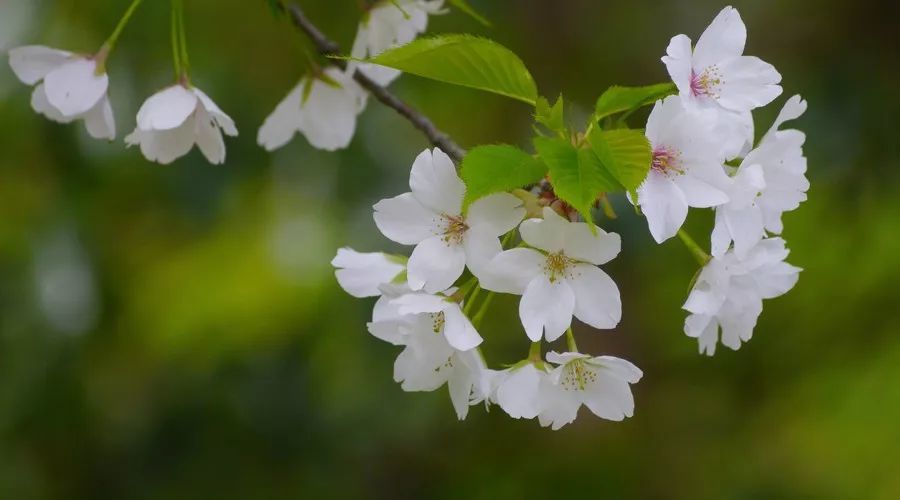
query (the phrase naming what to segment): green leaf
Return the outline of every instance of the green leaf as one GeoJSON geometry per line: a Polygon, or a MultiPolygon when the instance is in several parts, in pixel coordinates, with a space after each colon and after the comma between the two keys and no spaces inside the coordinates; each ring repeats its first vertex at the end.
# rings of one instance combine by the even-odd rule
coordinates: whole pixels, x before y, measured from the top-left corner
{"type": "Polygon", "coordinates": [[[541,124],[553,131],[559,133],[564,133],[565,129],[564,116],[564,104],[563,97],[561,94],[551,108],[548,100],[543,97],[539,97],[536,102],[534,118],[536,122],[541,124]]]}
{"type": "Polygon", "coordinates": [[[548,165],[551,183],[557,196],[577,210],[587,222],[593,222],[591,208],[601,193],[619,191],[624,189],[612,176],[590,149],[578,149],[565,140],[555,138],[535,137],[534,144],[541,158],[548,165]]]}
{"type": "Polygon", "coordinates": [[[595,114],[596,120],[620,112],[630,111],[646,105],[653,104],[656,100],[661,99],[676,92],[676,86],[671,83],[658,84],[640,87],[631,87],[613,86],[609,88],[601,95],[596,104],[595,114]]]}
{"type": "Polygon", "coordinates": [[[471,149],[463,159],[460,171],[461,176],[467,187],[465,201],[466,206],[479,198],[493,193],[510,191],[539,181],[546,175],[547,167],[540,161],[529,154],[513,146],[507,145],[486,145],[471,149]]]}
{"type": "Polygon", "coordinates": [[[471,17],[483,25],[487,27],[491,27],[490,21],[488,20],[478,12],[465,0],[449,0],[450,4],[471,17]]]}
{"type": "Polygon", "coordinates": [[[595,155],[618,182],[628,191],[633,191],[637,189],[647,176],[650,166],[652,157],[650,145],[644,134],[643,130],[631,129],[620,129],[604,131],[596,128],[589,133],[587,138],[595,155]]]}
{"type": "Polygon", "coordinates": [[[534,105],[537,97],[537,90],[534,80],[522,61],[510,50],[490,40],[469,35],[445,35],[422,39],[391,49],[365,61],[401,70],[412,74],[448,83],[487,91],[502,95],[534,105]]]}

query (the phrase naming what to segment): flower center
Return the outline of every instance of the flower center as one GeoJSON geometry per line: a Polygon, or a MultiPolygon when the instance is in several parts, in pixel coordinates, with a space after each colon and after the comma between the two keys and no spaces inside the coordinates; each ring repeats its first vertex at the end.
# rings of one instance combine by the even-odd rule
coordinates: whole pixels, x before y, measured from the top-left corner
{"type": "Polygon", "coordinates": [[[575,260],[565,255],[566,254],[562,251],[548,254],[544,266],[544,270],[550,282],[552,283],[562,278],[571,277],[571,268],[575,262],[575,260]]]}
{"type": "Polygon", "coordinates": [[[691,91],[694,96],[707,96],[713,98],[719,98],[719,88],[724,82],[721,73],[716,65],[711,65],[698,74],[692,70],[690,83],[691,91]]]}
{"type": "Polygon", "coordinates": [[[680,152],[676,149],[665,146],[659,146],[654,149],[652,153],[651,168],[661,173],[675,172],[682,173],[682,171],[679,167],[679,162],[680,152]]]}
{"type": "Polygon", "coordinates": [[[445,316],[442,311],[437,313],[431,313],[432,322],[432,326],[433,332],[437,334],[441,334],[443,330],[445,323],[445,316]]]}
{"type": "Polygon", "coordinates": [[[581,359],[577,359],[565,365],[561,379],[561,384],[565,390],[579,390],[584,391],[588,384],[595,382],[597,378],[597,373],[581,359]]]}
{"type": "Polygon", "coordinates": [[[444,214],[442,216],[444,226],[443,239],[446,243],[453,243],[458,244],[462,242],[465,233],[469,228],[463,215],[455,216],[444,214]]]}

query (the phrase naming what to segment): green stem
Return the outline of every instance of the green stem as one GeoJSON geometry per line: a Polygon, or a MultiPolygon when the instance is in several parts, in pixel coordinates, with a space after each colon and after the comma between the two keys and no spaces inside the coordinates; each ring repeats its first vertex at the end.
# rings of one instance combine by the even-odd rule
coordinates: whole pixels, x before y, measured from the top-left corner
{"type": "Polygon", "coordinates": [[[566,332],[566,336],[567,346],[569,352],[579,352],[575,340],[573,331],[571,327],[569,327],[566,332]]]}
{"type": "Polygon", "coordinates": [[[528,360],[534,362],[542,362],[541,351],[541,341],[536,341],[538,342],[533,342],[530,346],[528,356],[528,360]]]}
{"type": "Polygon", "coordinates": [[[482,289],[479,284],[473,290],[469,297],[467,299],[464,307],[463,312],[467,317],[471,311],[472,307],[474,307],[475,301],[482,289]]]}
{"type": "Polygon", "coordinates": [[[182,67],[180,58],[178,25],[177,6],[177,0],[171,0],[171,31],[170,35],[173,54],[173,61],[176,80],[180,80],[182,73],[182,67]]]}
{"type": "Polygon", "coordinates": [[[705,266],[711,258],[691,237],[684,229],[680,229],[677,233],[679,237],[701,266],[705,266]]]}
{"type": "Polygon", "coordinates": [[[480,325],[483,318],[487,311],[496,293],[489,291],[484,300],[477,311],[472,319],[473,326],[477,329],[480,325]]]}
{"type": "Polygon", "coordinates": [[[185,76],[190,72],[190,64],[188,55],[184,17],[183,0],[178,0],[178,6],[179,28],[181,48],[181,60],[185,76]]]}
{"type": "Polygon", "coordinates": [[[113,32],[104,43],[95,58],[96,62],[96,74],[102,74],[106,71],[105,66],[107,57],[114,48],[122,32],[139,5],[144,0],[133,0],[129,7],[120,19],[113,32]]]}

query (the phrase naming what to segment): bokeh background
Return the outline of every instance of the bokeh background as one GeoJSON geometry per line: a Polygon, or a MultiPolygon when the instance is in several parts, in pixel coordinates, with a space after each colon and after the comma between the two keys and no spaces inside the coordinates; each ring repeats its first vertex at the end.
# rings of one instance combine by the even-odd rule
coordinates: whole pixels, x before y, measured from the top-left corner
{"type": "MultiPolygon", "coordinates": [[[[623,293],[624,319],[615,332],[576,331],[583,351],[624,356],[643,368],[634,418],[618,424],[587,415],[558,433],[475,406],[464,423],[456,420],[446,392],[404,394],[390,377],[397,349],[373,339],[364,329],[373,301],[352,299],[338,288],[328,263],[338,247],[399,250],[379,235],[371,219],[371,203],[405,190],[409,166],[426,142],[405,120],[373,101],[362,116],[351,148],[335,154],[315,151],[301,137],[272,155],[255,146],[256,128],[304,71],[307,42],[260,1],[186,1],[193,79],[237,121],[241,136],[228,141],[227,164],[210,167],[196,151],[171,166],[152,165],[122,143],[90,140],[80,125],[60,126],[35,115],[28,106],[30,92],[0,63],[0,499],[65,499],[523,498],[538,497],[746,499],[759,498],[900,499],[900,148],[896,130],[900,76],[897,2],[825,0],[735,1],[749,28],[748,52],[773,63],[783,74],[785,95],[755,117],[764,131],[788,95],[803,93],[810,111],[794,125],[807,132],[810,200],[785,218],[792,263],[805,269],[791,294],[767,302],[753,339],[736,353],[724,348],[713,359],[698,355],[696,343],[681,333],[684,300],[696,264],[676,239],[658,246],[622,198],[615,200],[621,217],[601,224],[623,235],[624,253],[607,268],[623,293]]],[[[489,30],[458,12],[432,19],[431,31],[482,33],[516,50],[530,67],[544,96],[566,95],[574,119],[585,117],[599,93],[610,84],[651,84],[668,79],[660,59],[671,36],[684,32],[695,38],[725,3],[708,0],[472,0],[495,25],[489,30]]],[[[466,147],[499,141],[527,146],[530,111],[515,101],[406,76],[393,87],[466,147]]],[[[32,42],[91,53],[103,42],[127,4],[127,0],[0,0],[0,49],[32,42]]],[[[121,138],[131,130],[141,101],[171,81],[167,1],[143,4],[110,60],[111,91],[121,138]]],[[[483,331],[488,357],[496,363],[519,360],[527,349],[511,297],[499,300],[483,331]]],[[[301,0],[312,20],[348,48],[360,14],[355,0],[301,0]]],[[[712,213],[694,211],[688,227],[698,237],[710,231],[712,213]]]]}

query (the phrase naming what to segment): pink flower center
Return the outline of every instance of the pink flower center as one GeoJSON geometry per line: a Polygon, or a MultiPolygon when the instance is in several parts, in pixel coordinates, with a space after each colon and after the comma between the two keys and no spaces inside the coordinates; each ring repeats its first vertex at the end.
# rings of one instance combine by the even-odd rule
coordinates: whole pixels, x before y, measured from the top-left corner
{"type": "Polygon", "coordinates": [[[719,98],[719,88],[724,81],[721,74],[716,64],[708,67],[698,74],[692,70],[690,82],[691,93],[695,96],[707,96],[713,98],[719,98]]]}
{"type": "Polygon", "coordinates": [[[678,166],[680,153],[678,150],[664,146],[659,146],[654,149],[652,153],[651,168],[661,173],[667,173],[671,172],[682,173],[678,166]]]}

